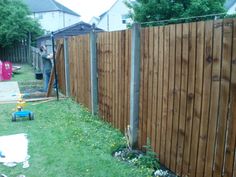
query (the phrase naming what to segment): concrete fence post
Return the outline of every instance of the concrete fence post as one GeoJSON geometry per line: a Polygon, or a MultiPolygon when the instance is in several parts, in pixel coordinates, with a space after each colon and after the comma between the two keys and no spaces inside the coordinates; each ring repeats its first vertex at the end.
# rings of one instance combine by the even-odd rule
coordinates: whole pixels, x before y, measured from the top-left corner
{"type": "Polygon", "coordinates": [[[96,42],[96,34],[94,30],[93,29],[90,33],[90,61],[91,79],[91,100],[92,114],[95,115],[98,113],[98,86],[97,69],[97,59],[96,42]]]}
{"type": "Polygon", "coordinates": [[[68,50],[69,52],[68,45],[68,38],[64,38],[64,56],[65,72],[65,80],[66,84],[65,82],[66,90],[66,96],[69,97],[70,95],[70,73],[69,58],[69,54],[68,50]]]}
{"type": "Polygon", "coordinates": [[[140,85],[140,24],[135,23],[132,28],[132,39],[131,58],[131,73],[130,92],[130,133],[130,143],[132,148],[136,148],[138,144],[138,137],[139,117],[139,105],[140,85]]]}

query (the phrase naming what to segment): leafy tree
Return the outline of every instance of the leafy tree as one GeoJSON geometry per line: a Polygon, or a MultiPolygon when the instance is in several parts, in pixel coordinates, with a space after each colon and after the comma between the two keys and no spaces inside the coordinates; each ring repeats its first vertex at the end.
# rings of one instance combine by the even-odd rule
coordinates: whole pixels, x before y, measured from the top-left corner
{"type": "Polygon", "coordinates": [[[38,23],[28,16],[30,15],[28,8],[21,0],[0,0],[0,46],[4,47],[7,46],[14,45],[12,44],[20,42],[25,39],[26,39],[29,33],[31,33],[33,39],[42,34],[43,34],[43,32],[38,23]]]}
{"type": "Polygon", "coordinates": [[[135,0],[137,1],[133,2],[126,1],[126,5],[132,10],[130,16],[134,21],[139,22],[145,22],[156,21],[174,19],[178,18],[189,17],[205,15],[220,13],[224,13],[225,12],[224,5],[225,0],[135,0]]]}

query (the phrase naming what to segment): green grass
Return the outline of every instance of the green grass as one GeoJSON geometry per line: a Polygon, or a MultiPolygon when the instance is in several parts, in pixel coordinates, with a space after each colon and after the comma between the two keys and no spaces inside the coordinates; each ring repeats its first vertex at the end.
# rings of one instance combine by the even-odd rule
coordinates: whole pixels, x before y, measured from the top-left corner
{"type": "Polygon", "coordinates": [[[30,81],[35,80],[34,74],[34,70],[30,65],[26,64],[16,64],[14,65],[21,66],[21,69],[17,71],[15,71],[17,72],[13,74],[12,81],[20,81],[18,82],[26,81],[30,81]]]}
{"type": "Polygon", "coordinates": [[[23,92],[28,89],[39,88],[43,88],[43,80],[36,80],[35,77],[34,70],[30,65],[26,64],[14,64],[21,67],[22,68],[14,73],[11,81],[18,81],[20,91],[23,92]]]}
{"type": "MultiPolygon", "coordinates": [[[[17,122],[11,122],[11,114],[15,108],[15,104],[0,105],[0,136],[22,133],[28,134],[29,144],[28,154],[31,156],[29,160],[30,167],[26,169],[22,169],[22,164],[18,164],[15,168],[6,167],[0,164],[0,174],[3,173],[10,177],[14,177],[18,175],[23,174],[28,177],[112,177],[144,177],[151,176],[150,170],[143,168],[139,168],[118,160],[111,156],[112,149],[116,146],[125,142],[123,136],[119,131],[114,129],[108,124],[102,121],[97,117],[92,116],[87,110],[70,99],[66,99],[66,100],[54,101],[34,105],[34,103],[27,103],[27,109],[33,111],[35,115],[35,120],[31,121],[27,119],[18,119],[17,122]]],[[[28,78],[28,73],[24,76],[28,78]]]]}

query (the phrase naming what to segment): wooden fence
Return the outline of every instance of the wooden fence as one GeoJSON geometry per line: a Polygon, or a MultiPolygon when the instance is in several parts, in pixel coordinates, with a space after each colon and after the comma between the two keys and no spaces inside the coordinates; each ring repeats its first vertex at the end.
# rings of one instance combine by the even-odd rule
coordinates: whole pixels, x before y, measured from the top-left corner
{"type": "Polygon", "coordinates": [[[99,33],[97,37],[98,70],[98,100],[99,114],[107,121],[113,124],[114,127],[118,128],[123,131],[129,123],[129,100],[130,88],[129,84],[130,76],[130,65],[131,31],[120,31],[119,32],[99,33]]]}
{"type": "Polygon", "coordinates": [[[42,67],[43,69],[41,55],[39,49],[34,47],[31,47],[31,54],[30,52],[31,59],[31,63],[29,64],[32,64],[33,68],[37,71],[41,71],[42,73],[42,67]]]}
{"type": "MultiPolygon", "coordinates": [[[[86,35],[85,36],[81,36],[71,37],[68,38],[68,50],[70,58],[69,57],[70,79],[70,92],[72,97],[78,102],[82,104],[91,110],[91,98],[90,94],[91,90],[90,85],[90,58],[89,37],[90,36],[86,35]]],[[[58,80],[59,88],[60,86],[60,91],[65,94],[66,93],[65,80],[65,70],[64,51],[64,47],[61,51],[61,53],[57,59],[58,80]]],[[[62,44],[65,42],[62,40],[58,40],[56,45],[62,44]]]]}
{"type": "MultiPolygon", "coordinates": [[[[158,155],[162,163],[181,176],[189,176],[193,177],[226,176],[231,177],[236,175],[236,155],[235,151],[236,139],[236,19],[225,19],[215,21],[197,22],[145,28],[141,29],[141,40],[140,45],[141,49],[139,119],[139,136],[138,140],[140,149],[150,139],[152,147],[158,155]]],[[[99,113],[103,119],[109,122],[115,127],[123,131],[129,123],[130,100],[131,36],[132,30],[125,31],[98,33],[97,37],[98,99],[99,113]]],[[[90,71],[89,36],[69,37],[69,52],[71,95],[80,103],[90,108],[90,71]]],[[[59,64],[64,65],[63,57],[61,57],[59,64]]],[[[64,78],[64,72],[60,78],[64,78]]],[[[64,84],[61,82],[60,87],[64,84]]]]}
{"type": "Polygon", "coordinates": [[[28,53],[28,47],[25,41],[24,43],[10,47],[4,48],[0,48],[0,60],[5,61],[9,61],[15,63],[29,63],[28,60],[29,56],[28,55],[29,51],[28,53]]]}

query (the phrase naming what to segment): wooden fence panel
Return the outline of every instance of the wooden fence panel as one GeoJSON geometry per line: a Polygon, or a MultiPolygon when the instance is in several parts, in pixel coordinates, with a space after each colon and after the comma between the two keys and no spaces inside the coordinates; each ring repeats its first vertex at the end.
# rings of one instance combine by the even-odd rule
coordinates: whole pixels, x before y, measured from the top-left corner
{"type": "Polygon", "coordinates": [[[107,33],[98,33],[97,41],[98,65],[98,75],[99,107],[99,113],[103,119],[111,123],[114,127],[119,128],[123,133],[129,122],[129,102],[128,97],[130,89],[129,87],[130,69],[129,65],[130,61],[130,52],[126,49],[130,49],[130,32],[128,29],[127,31],[123,31],[107,33]]]}
{"type": "Polygon", "coordinates": [[[23,42],[19,44],[11,47],[4,48],[0,48],[0,60],[5,61],[9,61],[13,63],[27,63],[31,64],[29,60],[28,62],[28,47],[26,43],[27,42],[23,42]]]}
{"type": "Polygon", "coordinates": [[[139,147],[145,146],[147,138],[151,140],[151,144],[160,159],[160,161],[179,175],[196,176],[204,176],[221,175],[232,176],[233,172],[235,141],[235,111],[229,110],[234,102],[234,98],[231,94],[235,95],[233,80],[235,57],[235,48],[234,44],[235,36],[234,32],[235,25],[230,18],[229,20],[224,20],[223,25],[221,20],[172,25],[161,27],[155,27],[153,32],[153,28],[143,28],[141,31],[141,63],[140,72],[141,78],[140,85],[139,140],[139,147]]]}

